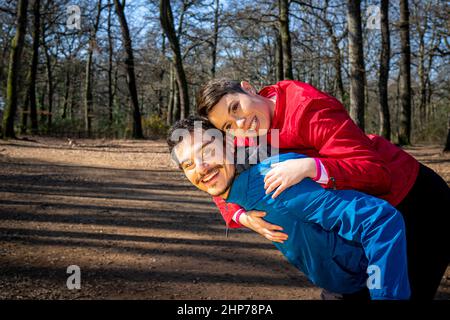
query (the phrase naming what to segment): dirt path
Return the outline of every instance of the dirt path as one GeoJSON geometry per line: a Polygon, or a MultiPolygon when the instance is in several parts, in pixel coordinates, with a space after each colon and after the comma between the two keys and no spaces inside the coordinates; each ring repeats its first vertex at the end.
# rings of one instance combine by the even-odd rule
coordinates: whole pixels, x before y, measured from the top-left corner
{"type": "MultiPolygon", "coordinates": [[[[63,299],[119,298],[124,299],[318,299],[320,290],[310,284],[304,276],[286,262],[280,253],[268,241],[246,230],[232,230],[228,238],[221,218],[208,196],[194,189],[170,162],[164,142],[83,140],[71,145],[65,140],[45,138],[29,138],[33,141],[0,141],[0,298],[63,299]],[[81,270],[81,290],[68,290],[66,286],[68,265],[78,265],[81,270]]],[[[435,169],[450,183],[450,156],[440,155],[437,148],[414,147],[408,150],[417,158],[435,169]]],[[[450,268],[440,288],[439,299],[450,299],[450,268]]]]}

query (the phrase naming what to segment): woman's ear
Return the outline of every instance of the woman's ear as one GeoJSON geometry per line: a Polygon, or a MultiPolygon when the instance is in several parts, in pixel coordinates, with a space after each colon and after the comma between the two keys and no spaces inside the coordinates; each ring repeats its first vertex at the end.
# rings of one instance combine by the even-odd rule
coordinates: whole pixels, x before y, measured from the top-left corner
{"type": "Polygon", "coordinates": [[[241,83],[240,84],[243,89],[248,93],[252,95],[254,95],[256,94],[256,90],[249,82],[245,81],[241,81],[241,83]]]}

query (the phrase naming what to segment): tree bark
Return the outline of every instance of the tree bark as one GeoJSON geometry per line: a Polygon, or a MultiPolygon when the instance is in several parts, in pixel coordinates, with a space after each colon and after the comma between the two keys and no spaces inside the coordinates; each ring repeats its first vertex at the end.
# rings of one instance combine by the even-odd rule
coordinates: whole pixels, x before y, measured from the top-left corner
{"type": "Polygon", "coordinates": [[[443,152],[450,152],[450,113],[448,116],[448,129],[446,141],[443,152]]]}
{"type": "Polygon", "coordinates": [[[219,28],[220,0],[215,0],[214,17],[213,37],[212,46],[212,51],[211,72],[211,77],[215,79],[216,70],[217,50],[218,38],[219,32],[219,28]]]}
{"type": "Polygon", "coordinates": [[[85,98],[84,105],[85,130],[88,137],[91,137],[92,133],[93,104],[92,74],[93,54],[94,49],[96,46],[96,36],[98,29],[102,7],[102,0],[98,0],[97,5],[97,13],[94,24],[93,28],[90,35],[86,66],[85,83],[85,98]]]}
{"type": "MultiPolygon", "coordinates": [[[[160,19],[161,25],[169,41],[169,43],[174,55],[173,61],[175,66],[175,73],[178,85],[180,108],[180,119],[186,118],[189,114],[189,99],[188,86],[183,64],[179,41],[174,28],[172,11],[171,6],[169,0],[160,0],[160,19]]],[[[173,119],[177,121],[177,118],[173,119]]]]}
{"type": "Polygon", "coordinates": [[[283,53],[281,36],[279,31],[277,28],[276,33],[276,44],[275,53],[276,73],[276,78],[277,82],[283,80],[284,78],[284,73],[283,66],[284,68],[283,59],[283,53]]]}
{"type": "Polygon", "coordinates": [[[3,138],[15,138],[14,126],[14,122],[17,110],[18,96],[18,77],[20,69],[21,59],[21,55],[23,48],[26,29],[28,0],[19,0],[17,6],[16,33],[11,43],[11,47],[7,85],[6,106],[3,117],[3,138]]]}
{"type": "Polygon", "coordinates": [[[38,62],[39,54],[40,38],[41,30],[40,26],[41,22],[40,11],[40,0],[35,0],[33,9],[34,15],[33,40],[33,51],[31,68],[30,73],[30,80],[28,89],[28,93],[30,105],[30,112],[31,130],[32,134],[37,134],[38,132],[37,104],[36,103],[36,81],[38,62]]]}
{"type": "Polygon", "coordinates": [[[364,131],[365,94],[365,88],[364,84],[365,78],[365,72],[362,35],[361,16],[361,0],[348,0],[348,12],[347,10],[348,25],[350,74],[350,115],[357,125],[364,131]]]}
{"type": "Polygon", "coordinates": [[[127,72],[127,80],[132,104],[133,108],[133,131],[132,136],[136,139],[140,139],[144,138],[142,129],[141,116],[139,105],[136,83],[135,71],[134,62],[134,56],[133,52],[131,39],[128,24],[124,12],[124,7],[118,0],[114,0],[117,15],[119,19],[121,27],[122,33],[122,37],[126,51],[127,56],[125,61],[127,72]]]}
{"type": "Polygon", "coordinates": [[[110,0],[108,0],[108,13],[107,24],[108,46],[108,69],[107,73],[108,77],[108,113],[109,125],[111,126],[113,122],[113,65],[113,43],[111,27],[112,4],[110,0]]]}
{"type": "Polygon", "coordinates": [[[289,0],[279,0],[279,28],[281,39],[282,44],[283,60],[283,71],[284,79],[293,79],[292,62],[291,40],[289,26],[289,0]]]}
{"type": "Polygon", "coordinates": [[[379,76],[379,82],[378,86],[379,92],[379,107],[380,127],[379,134],[390,141],[391,134],[390,119],[390,115],[388,103],[388,85],[389,73],[390,51],[389,16],[388,17],[389,0],[381,0],[380,9],[380,13],[381,41],[380,65],[379,76]]]}
{"type": "Polygon", "coordinates": [[[31,128],[32,134],[36,134],[38,130],[37,114],[36,97],[36,81],[38,61],[39,54],[40,36],[40,0],[35,0],[33,6],[33,29],[32,36],[33,40],[32,49],[32,56],[30,68],[26,82],[28,86],[26,96],[26,101],[25,105],[26,109],[22,116],[22,126],[21,133],[26,133],[28,125],[28,116],[31,121],[31,128]]]}
{"type": "Polygon", "coordinates": [[[167,113],[167,117],[166,121],[167,125],[172,125],[173,121],[172,112],[173,114],[174,98],[175,94],[174,81],[175,83],[174,74],[174,68],[171,64],[170,69],[170,74],[169,78],[170,84],[169,95],[167,113]]]}
{"type": "Polygon", "coordinates": [[[67,64],[66,68],[65,81],[65,90],[64,94],[63,111],[61,118],[64,119],[68,118],[67,117],[67,112],[69,101],[69,96],[71,84],[71,81],[70,64],[67,64]]]}
{"type": "Polygon", "coordinates": [[[411,64],[410,49],[409,22],[409,15],[408,0],[400,0],[400,38],[401,46],[400,69],[400,97],[401,105],[399,131],[399,145],[410,145],[411,125],[411,83],[410,68],[411,64]]]}
{"type": "Polygon", "coordinates": [[[51,130],[50,129],[52,125],[52,120],[53,98],[54,94],[53,75],[51,63],[51,56],[45,40],[45,34],[44,32],[42,42],[46,59],[47,82],[47,90],[48,88],[47,97],[47,113],[46,118],[47,126],[47,130],[51,130]]]}

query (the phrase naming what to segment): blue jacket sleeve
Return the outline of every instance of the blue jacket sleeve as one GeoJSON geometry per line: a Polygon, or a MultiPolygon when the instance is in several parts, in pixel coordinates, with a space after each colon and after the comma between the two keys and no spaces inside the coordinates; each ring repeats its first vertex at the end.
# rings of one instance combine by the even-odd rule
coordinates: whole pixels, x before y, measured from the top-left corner
{"type": "Polygon", "coordinates": [[[329,190],[321,201],[320,207],[306,215],[304,219],[318,224],[326,230],[338,232],[341,237],[361,244],[368,260],[368,270],[369,276],[367,283],[372,299],[408,299],[410,295],[407,262],[405,228],[403,219],[400,213],[386,201],[355,191],[345,190],[335,191],[329,190]]]}

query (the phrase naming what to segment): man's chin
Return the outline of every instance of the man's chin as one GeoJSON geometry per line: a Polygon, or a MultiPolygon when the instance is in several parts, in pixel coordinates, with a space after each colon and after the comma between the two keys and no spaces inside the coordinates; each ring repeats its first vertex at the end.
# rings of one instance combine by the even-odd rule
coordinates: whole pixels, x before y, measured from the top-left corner
{"type": "Polygon", "coordinates": [[[228,190],[228,188],[226,187],[218,189],[216,188],[211,188],[207,190],[207,193],[214,197],[217,196],[221,196],[225,194],[228,190]]]}

